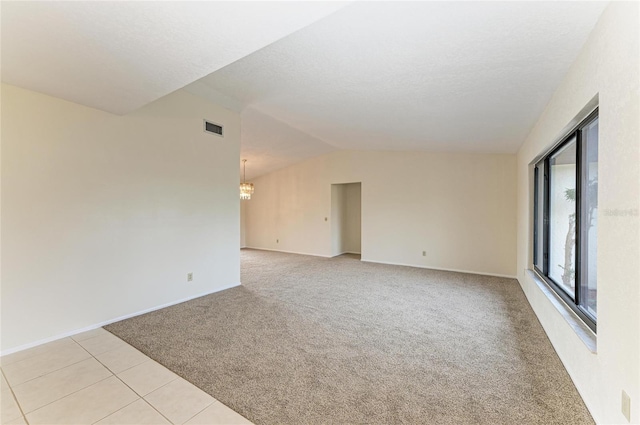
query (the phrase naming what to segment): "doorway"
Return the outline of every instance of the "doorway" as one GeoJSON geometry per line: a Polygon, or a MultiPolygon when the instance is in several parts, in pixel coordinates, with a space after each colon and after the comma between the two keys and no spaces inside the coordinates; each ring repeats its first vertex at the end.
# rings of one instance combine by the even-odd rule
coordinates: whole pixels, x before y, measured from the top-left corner
{"type": "Polygon", "coordinates": [[[361,182],[355,183],[331,184],[331,217],[332,247],[332,256],[336,256],[348,253],[361,255],[361,182]]]}

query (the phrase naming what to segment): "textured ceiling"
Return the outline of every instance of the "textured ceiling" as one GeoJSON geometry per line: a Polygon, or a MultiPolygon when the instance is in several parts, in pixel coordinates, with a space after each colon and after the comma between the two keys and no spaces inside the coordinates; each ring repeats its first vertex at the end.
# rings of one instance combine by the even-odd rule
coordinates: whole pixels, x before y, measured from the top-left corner
{"type": "Polygon", "coordinates": [[[345,6],[342,2],[99,2],[93,1],[67,2],[4,2],[2,6],[2,81],[114,113],[125,114],[182,87],[271,43],[345,6]]]}
{"type": "Polygon", "coordinates": [[[241,118],[242,122],[241,143],[242,141],[241,159],[247,159],[246,168],[246,179],[252,179],[263,174],[286,167],[300,161],[337,150],[337,148],[264,114],[250,107],[243,111],[241,118]]]}
{"type": "Polygon", "coordinates": [[[187,89],[218,101],[225,100],[230,108],[240,110],[248,106],[254,111],[275,119],[283,126],[289,126],[313,136],[312,143],[292,134],[275,135],[253,126],[252,120],[243,120],[243,156],[259,152],[263,155],[285,154],[298,137],[297,151],[301,158],[318,148],[317,140],[340,149],[414,150],[515,153],[574,60],[607,3],[593,2],[357,2],[213,73],[187,89]]]}
{"type": "Polygon", "coordinates": [[[242,157],[249,159],[247,176],[257,176],[307,158],[337,149],[360,149],[489,152],[515,153],[578,53],[607,3],[603,2],[333,2],[2,2],[2,81],[115,113],[126,113],[182,87],[189,91],[242,113],[242,157]]]}

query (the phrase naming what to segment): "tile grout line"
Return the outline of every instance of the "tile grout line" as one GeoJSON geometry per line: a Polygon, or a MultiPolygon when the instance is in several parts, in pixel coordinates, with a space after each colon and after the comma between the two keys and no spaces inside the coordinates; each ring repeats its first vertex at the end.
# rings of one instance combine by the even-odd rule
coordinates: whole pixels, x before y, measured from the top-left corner
{"type": "MultiPolygon", "coordinates": [[[[111,375],[97,381],[91,384],[70,393],[62,397],[45,404],[27,413],[30,414],[39,410],[54,403],[64,399],[79,392],[83,390],[99,383],[114,376],[115,376],[111,370],[105,367],[111,375]]],[[[69,338],[87,353],[90,357],[71,364],[59,369],[57,369],[48,373],[24,382],[25,383],[64,369],[90,359],[92,358],[96,360],[97,362],[103,366],[101,362],[98,360],[81,345],[76,341],[70,337],[69,338]]],[[[16,397],[16,401],[22,412],[22,408],[16,397]]],[[[23,414],[23,416],[28,425],[26,414],[23,414]]],[[[18,385],[22,385],[22,383],[18,385]]]]}
{"type": "MultiPolygon", "coordinates": [[[[32,413],[38,410],[77,393],[83,390],[113,377],[118,378],[127,388],[131,389],[138,398],[130,403],[115,411],[110,413],[106,416],[92,423],[95,423],[119,411],[143,398],[140,396],[127,385],[112,371],[77,341],[71,337],[68,337],[84,350],[90,357],[81,361],[90,360],[88,359],[92,358],[107,370],[110,374],[110,375],[98,381],[77,390],[42,406],[41,406],[29,413],[32,413]]],[[[87,341],[91,339],[95,338],[102,335],[98,335],[82,341],[87,341]]],[[[25,415],[23,412],[23,416],[28,425],[29,425],[25,415]]],[[[101,354],[112,351],[116,350],[117,348],[112,350],[108,350],[101,354]]],[[[79,363],[78,362],[65,367],[65,368],[73,365],[79,363]]],[[[18,405],[22,413],[22,409],[18,402],[18,405]]],[[[56,371],[64,369],[64,368],[56,370],[56,371]]],[[[45,374],[44,376],[49,374],[45,374]]],[[[17,403],[17,397],[16,400],[17,403]]]]}
{"type": "MultiPolygon", "coordinates": [[[[78,342],[74,340],[78,345],[92,357],[111,372],[114,376],[116,373],[112,371],[109,367],[99,360],[96,356],[101,355],[115,351],[124,347],[118,347],[107,350],[103,352],[98,353],[94,355],[78,342]]],[[[136,349],[132,346],[125,341],[115,335],[109,334],[116,338],[127,346],[136,349]]],[[[150,361],[151,359],[145,354],[141,352],[140,353],[146,356],[150,361]]],[[[96,337],[88,338],[85,340],[90,340],[96,337]]],[[[130,369],[135,366],[125,369],[126,370],[130,369]]],[[[120,373],[125,372],[124,371],[118,372],[120,373]]],[[[97,336],[102,336],[101,334],[97,336]]],[[[140,363],[141,364],[147,361],[140,363]]]]}
{"type": "MultiPolygon", "coordinates": [[[[29,425],[29,423],[23,410],[22,407],[18,401],[13,390],[13,389],[9,383],[3,370],[1,368],[0,371],[1,375],[2,374],[3,378],[7,384],[7,385],[16,404],[21,414],[21,416],[27,424],[28,425],[29,425]]],[[[14,419],[18,419],[19,418],[14,418],[14,419]]]]}
{"type": "MultiPolygon", "coordinates": [[[[169,381],[157,388],[144,395],[141,395],[122,380],[118,375],[113,375],[115,376],[119,379],[128,387],[142,398],[144,398],[154,392],[162,388],[179,379],[185,379],[183,378],[161,364],[156,362],[156,363],[164,368],[176,376],[175,378],[169,381]]],[[[146,363],[148,362],[143,362],[146,363]]],[[[141,365],[136,365],[139,366],[141,365]]]]}
{"type": "Polygon", "coordinates": [[[201,410],[196,413],[185,421],[182,423],[186,423],[189,421],[194,418],[205,410],[212,406],[217,402],[219,403],[219,401],[212,396],[210,397],[214,400],[211,403],[206,406],[201,410]]]}
{"type": "MultiPolygon", "coordinates": [[[[112,374],[108,377],[98,382],[101,382],[112,377],[114,377],[121,382],[135,394],[138,398],[130,403],[129,403],[113,412],[110,413],[94,422],[92,423],[94,424],[118,412],[141,399],[147,401],[128,385],[113,371],[106,365],[102,362],[94,355],[91,353],[83,346],[77,341],[73,340],[80,346],[94,359],[107,370],[112,374]]],[[[111,349],[96,355],[104,354],[118,349],[122,347],[111,349]]],[[[130,346],[130,345],[115,335],[111,334],[124,343],[130,346]]],[[[149,359],[143,362],[139,364],[145,363],[149,360],[152,360],[148,356],[144,355],[149,359]]],[[[88,338],[85,340],[90,340],[96,337],[88,338]]],[[[164,417],[160,412],[157,413],[164,417]]],[[[132,369],[129,368],[125,370],[132,369]]],[[[155,408],[153,409],[158,411],[155,408]]],[[[121,373],[125,371],[121,371],[121,373]]],[[[165,417],[167,420],[169,419],[165,417]]],[[[171,421],[168,422],[172,423],[171,421]]],[[[100,336],[102,335],[97,335],[100,336]]],[[[131,366],[134,367],[136,366],[131,366]]],[[[87,388],[89,387],[84,387],[87,388]]]]}
{"type": "MultiPolygon", "coordinates": [[[[216,398],[176,373],[164,365],[154,360],[116,335],[112,334],[130,347],[139,352],[147,358],[147,360],[139,364],[126,369],[118,373],[122,373],[133,368],[149,361],[153,361],[167,370],[176,375],[176,378],[157,388],[145,395],[139,397],[152,408],[171,423],[175,425],[171,420],[164,415],[149,402],[145,397],[156,391],[174,382],[179,379],[183,379],[183,380],[211,397],[213,401],[202,409],[185,421],[185,423],[192,419],[199,414],[216,403],[222,403],[216,398]]],[[[117,375],[119,374],[113,374],[125,385],[138,395],[140,395],[117,375]]],[[[99,363],[101,361],[96,358],[99,363]]],[[[231,409],[238,414],[235,410],[231,409]]],[[[227,406],[223,404],[223,406],[229,407],[227,406]]],[[[104,366],[108,368],[105,364],[104,366]]]]}
{"type": "MultiPolygon", "coordinates": [[[[95,359],[106,368],[119,380],[128,388],[138,396],[138,400],[142,399],[143,401],[164,418],[170,423],[173,424],[173,422],[159,411],[150,403],[143,396],[139,394],[118,376],[118,374],[113,373],[110,369],[94,356],[95,359]]],[[[144,355],[148,359],[143,362],[139,364],[126,369],[118,373],[122,373],[133,368],[152,360],[152,359],[145,354],[136,349],[139,352],[144,355]]],[[[179,376],[172,371],[170,371],[176,375],[176,379],[174,379],[158,388],[150,392],[149,394],[161,388],[170,383],[175,381],[179,376]]],[[[113,335],[125,344],[130,347],[135,348],[122,339],[115,335],[113,335]]],[[[133,402],[118,410],[118,411],[123,409],[129,405],[133,403],[133,402]]],[[[117,411],[106,416],[105,418],[111,415],[117,412],[117,411]]],[[[115,350],[108,350],[113,352],[115,350]]],[[[164,367],[168,370],[170,369],[164,367]]],[[[104,419],[104,418],[100,419],[100,420],[104,419]]],[[[100,353],[103,354],[105,353],[100,353]]]]}
{"type": "MultiPolygon", "coordinates": [[[[169,422],[169,423],[174,424],[174,423],[157,409],[149,402],[144,398],[145,396],[140,395],[117,375],[113,375],[123,383],[123,384],[137,395],[140,397],[138,398],[142,400],[148,405],[159,414],[169,422]]],[[[167,385],[172,382],[174,382],[177,378],[173,380],[154,390],[149,393],[150,394],[159,389],[167,385]]],[[[114,411],[112,414],[115,413],[114,411]]]]}
{"type": "MultiPolygon", "coordinates": [[[[63,341],[67,340],[75,342],[71,337],[62,337],[64,338],[57,339],[44,344],[43,344],[23,350],[13,353],[2,356],[0,356],[0,363],[2,363],[2,359],[10,358],[18,354],[22,354],[31,350],[41,349],[45,346],[51,344],[62,344],[63,341]]],[[[20,360],[11,362],[2,366],[4,367],[24,361],[41,355],[45,353],[37,353],[24,358],[20,360]]],[[[50,350],[55,348],[48,348],[45,352],[50,350]]]]}
{"type": "MultiPolygon", "coordinates": [[[[101,361],[96,356],[92,355],[95,359],[112,373],[117,376],[118,374],[122,373],[147,362],[153,360],[148,356],[129,344],[125,341],[116,336],[116,338],[120,339],[126,346],[126,347],[131,348],[143,355],[147,359],[142,362],[126,368],[116,373],[116,372],[112,370],[105,364],[101,361]]],[[[119,347],[99,354],[97,355],[102,355],[108,353],[118,350],[124,347],[119,347]]]]}
{"type": "MultiPolygon", "coordinates": [[[[77,340],[73,337],[77,335],[70,336],[68,337],[71,339],[75,342],[79,344],[81,342],[90,340],[104,335],[105,334],[97,334],[99,335],[91,336],[91,337],[80,340],[77,340]]],[[[78,335],[82,335],[83,334],[78,334],[78,335]]]]}
{"type": "MultiPolygon", "coordinates": [[[[80,342],[74,340],[74,342],[80,346],[90,355],[95,358],[96,355],[100,355],[108,353],[116,350],[123,347],[118,347],[110,349],[107,350],[96,354],[95,355],[87,350],[80,342]]],[[[89,338],[82,340],[82,342],[91,340],[98,337],[102,337],[104,335],[97,335],[97,336],[89,338]]],[[[115,335],[111,334],[109,334],[116,338],[120,341],[128,345],[125,341],[115,335]]]]}
{"type": "MultiPolygon", "coordinates": [[[[149,395],[180,379],[181,379],[191,385],[195,388],[203,392],[209,396],[213,401],[192,416],[187,419],[184,423],[185,423],[192,419],[199,414],[217,402],[220,403],[218,399],[209,394],[194,384],[187,380],[159,362],[156,363],[172,373],[177,376],[176,378],[166,383],[143,396],[140,397],[155,410],[164,417],[171,423],[175,425],[176,424],[156,409],[145,397],[149,395]]],[[[120,377],[116,375],[117,378],[120,379],[120,377]]],[[[154,359],[149,358],[150,361],[154,359]]],[[[128,386],[124,381],[122,382],[128,386]]]]}
{"type": "MultiPolygon", "coordinates": [[[[116,374],[103,363],[94,355],[86,350],[87,349],[76,341],[80,345],[81,345],[84,350],[88,353],[101,365],[111,373],[111,376],[107,378],[115,377],[122,382],[116,374]]],[[[139,400],[141,398],[134,390],[134,393],[139,397],[130,403],[129,403],[113,412],[112,412],[92,423],[92,425],[123,409],[139,400]]],[[[110,351],[114,351],[118,348],[114,348],[116,349],[106,351],[100,354],[106,353],[110,351]]],[[[85,340],[90,340],[96,337],[88,338],[85,340]]],[[[130,387],[126,387],[133,391],[130,387]]],[[[100,336],[99,334],[95,337],[100,336]]]]}
{"type": "MultiPolygon", "coordinates": [[[[39,410],[52,404],[65,399],[75,394],[88,388],[98,384],[110,378],[115,375],[111,375],[91,384],[87,386],[72,392],[68,394],[63,397],[57,399],[45,404],[27,413],[31,414],[39,410]]],[[[25,421],[26,419],[26,414],[25,416],[25,421]]]]}
{"type": "MultiPolygon", "coordinates": [[[[61,370],[65,368],[79,363],[83,361],[88,360],[88,358],[84,358],[77,361],[64,366],[57,369],[52,370],[27,380],[16,385],[11,385],[5,374],[5,379],[11,388],[20,386],[21,385],[50,374],[61,370]]],[[[19,361],[9,365],[17,364],[34,358],[43,355],[47,353],[42,353],[37,356],[33,356],[19,361]]],[[[79,346],[86,352],[84,348],[74,340],[72,341],[79,346]]],[[[87,353],[92,357],[91,353],[87,353]]]]}
{"type": "Polygon", "coordinates": [[[25,381],[13,386],[9,385],[13,388],[28,383],[36,379],[38,379],[48,375],[52,373],[60,371],[68,367],[75,365],[84,361],[88,360],[90,358],[85,358],[69,364],[62,367],[37,376],[26,381],[25,381]]]}
{"type": "MultiPolygon", "coordinates": [[[[27,413],[30,414],[48,406],[113,377],[115,377],[134,393],[137,397],[135,400],[99,419],[92,424],[94,424],[124,409],[139,400],[143,400],[145,404],[150,407],[171,424],[175,424],[152,404],[148,401],[145,397],[162,388],[180,379],[185,379],[178,375],[158,362],[158,364],[175,375],[175,378],[150,392],[144,396],[139,394],[125,382],[113,371],[109,367],[99,360],[96,356],[111,352],[123,347],[118,347],[105,351],[95,355],[88,351],[81,343],[101,336],[103,335],[97,335],[77,342],[73,337],[67,337],[74,343],[87,353],[89,357],[77,361],[30,379],[15,386],[16,387],[51,374],[65,369],[87,360],[93,359],[108,371],[109,376],[78,389],[62,397],[58,398],[27,413]]],[[[3,370],[0,370],[5,379],[23,419],[27,425],[30,424],[23,409],[6,377],[3,370]]],[[[123,343],[125,347],[130,347],[136,350],[146,357],[145,361],[118,372],[122,373],[135,367],[145,363],[153,359],[136,349],[125,341],[115,335],[111,334],[123,343]]],[[[209,394],[211,398],[211,402],[191,416],[184,422],[187,422],[195,417],[216,403],[220,403],[217,399],[209,394]]],[[[19,363],[47,353],[43,353],[38,355],[26,358],[14,363],[19,363]]],[[[199,389],[198,387],[186,380],[184,381],[199,389]]]]}
{"type": "MultiPolygon", "coordinates": [[[[145,396],[140,395],[115,373],[110,369],[96,357],[93,354],[89,353],[92,357],[113,374],[111,375],[115,377],[121,382],[135,394],[138,396],[138,399],[124,406],[116,411],[111,413],[98,421],[94,422],[94,423],[98,422],[115,413],[121,410],[137,401],[141,399],[142,400],[170,423],[173,424],[173,422],[159,411],[150,403],[144,398],[145,396]]],[[[137,365],[135,365],[118,373],[122,373],[133,368],[152,360],[149,356],[141,352],[120,338],[116,335],[109,333],[128,346],[132,348],[144,355],[148,359],[143,362],[137,365]]],[[[177,378],[163,385],[155,390],[151,391],[149,394],[161,388],[170,383],[175,381],[179,376],[173,372],[177,377],[177,378]]],[[[104,354],[118,349],[120,348],[115,348],[115,349],[106,351],[99,354],[104,354]]],[[[163,365],[161,365],[168,370],[170,370],[163,365]]]]}
{"type": "MultiPolygon", "coordinates": [[[[33,411],[29,412],[29,414],[34,412],[54,403],[64,399],[97,384],[113,377],[115,377],[123,383],[127,388],[131,389],[138,398],[130,403],[104,417],[95,422],[97,422],[111,415],[137,401],[144,398],[136,392],[120,379],[118,376],[99,360],[77,341],[73,340],[76,344],[80,346],[90,357],[80,361],[85,361],[92,358],[105,368],[110,374],[110,375],[98,381],[77,390],[64,396],[39,407],[33,411]]],[[[80,362],[76,362],[63,368],[55,370],[58,371],[68,367],[76,364],[80,362]]],[[[16,401],[19,407],[21,412],[23,411],[16,397],[16,401]]],[[[28,424],[28,422],[25,414],[23,412],[23,417],[28,424]]],[[[49,374],[50,373],[45,374],[40,377],[45,376],[49,374]]],[[[104,352],[114,351],[115,349],[104,352]]],[[[85,339],[87,340],[91,339],[95,337],[85,339]]],[[[56,372],[53,371],[49,373],[56,372]]]]}
{"type": "Polygon", "coordinates": [[[174,424],[174,422],[172,421],[167,417],[163,414],[157,409],[148,401],[143,397],[140,398],[150,407],[164,418],[171,424],[174,424]]]}
{"type": "MultiPolygon", "coordinates": [[[[145,395],[139,397],[146,403],[163,417],[170,423],[175,425],[175,423],[173,422],[163,414],[152,404],[148,401],[145,397],[178,380],[178,379],[182,379],[186,382],[198,389],[204,392],[203,390],[193,384],[174,372],[170,369],[158,362],[156,363],[172,373],[177,377],[157,388],[145,395]]],[[[214,403],[219,402],[216,398],[205,392],[205,393],[211,397],[213,401],[185,421],[183,422],[185,423],[192,419],[199,414],[214,404],[214,403]]],[[[114,375],[119,379],[128,387],[135,392],[135,390],[127,385],[118,375],[114,375]]],[[[144,355],[149,359],[141,364],[145,363],[150,360],[154,361],[145,354],[141,352],[144,355]]],[[[135,349],[136,348],[125,342],[127,341],[121,340],[126,344],[130,346],[135,349]]],[[[126,369],[127,370],[140,365],[137,365],[130,368],[126,369]]],[[[120,339],[116,334],[115,336],[120,339]]],[[[119,372],[121,373],[125,371],[119,372]]]]}
{"type": "MultiPolygon", "coordinates": [[[[162,417],[166,419],[169,423],[174,424],[172,421],[159,411],[141,395],[134,390],[115,373],[110,369],[93,354],[86,349],[82,344],[71,337],[67,337],[74,343],[87,353],[89,357],[48,372],[16,385],[16,387],[34,380],[62,370],[87,360],[93,359],[106,369],[110,375],[91,384],[76,390],[64,396],[38,407],[38,408],[27,413],[30,414],[59,401],[106,380],[115,377],[134,393],[137,397],[134,401],[109,414],[92,423],[96,423],[138,401],[142,400],[162,417]]],[[[29,425],[26,415],[11,386],[2,369],[1,372],[4,377],[8,387],[24,421],[29,425]]],[[[148,395],[169,384],[180,378],[180,376],[171,371],[163,365],[159,364],[163,367],[173,373],[176,377],[170,381],[147,394],[148,395]]],[[[146,358],[141,364],[135,365],[120,372],[120,373],[147,362],[153,360],[145,354],[141,352],[146,358]]],[[[114,351],[122,347],[118,347],[96,354],[99,355],[114,351]]],[[[136,349],[115,335],[111,334],[124,344],[129,347],[136,349]]],[[[31,359],[38,356],[32,356],[14,363],[19,363],[23,361],[31,359]]],[[[102,335],[93,336],[82,341],[88,341],[102,335]]],[[[217,400],[213,398],[213,402],[207,405],[205,409],[212,405],[217,400]]],[[[190,420],[202,411],[203,409],[188,419],[190,420]]]]}
{"type": "Polygon", "coordinates": [[[139,396],[136,400],[134,400],[130,403],[129,403],[113,412],[112,412],[101,418],[93,422],[92,421],[92,425],[96,424],[96,423],[101,421],[106,418],[122,410],[141,399],[139,396]]]}
{"type": "Polygon", "coordinates": [[[114,375],[117,376],[117,375],[125,372],[128,371],[133,368],[141,365],[153,360],[149,358],[146,360],[133,366],[128,367],[118,372],[117,373],[112,370],[106,365],[99,360],[100,359],[93,357],[106,368],[114,375]]]}

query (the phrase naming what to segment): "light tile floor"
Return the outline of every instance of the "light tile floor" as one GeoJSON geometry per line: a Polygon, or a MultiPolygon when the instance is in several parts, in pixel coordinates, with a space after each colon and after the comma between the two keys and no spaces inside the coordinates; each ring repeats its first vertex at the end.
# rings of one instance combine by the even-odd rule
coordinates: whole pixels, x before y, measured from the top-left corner
{"type": "Polygon", "coordinates": [[[79,335],[59,340],[0,358],[1,379],[0,394],[0,424],[16,424],[190,424],[250,424],[252,423],[198,388],[103,329],[99,328],[79,335]]]}

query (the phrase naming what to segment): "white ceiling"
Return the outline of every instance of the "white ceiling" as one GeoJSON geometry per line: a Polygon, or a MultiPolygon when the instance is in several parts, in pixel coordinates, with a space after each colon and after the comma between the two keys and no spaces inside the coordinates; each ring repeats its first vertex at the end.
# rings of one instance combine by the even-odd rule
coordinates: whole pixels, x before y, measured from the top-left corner
{"type": "Polygon", "coordinates": [[[127,113],[182,87],[271,43],[343,7],[343,2],[107,2],[93,1],[67,2],[12,2],[2,1],[2,81],[117,114],[127,113]]]}
{"type": "Polygon", "coordinates": [[[220,2],[2,2],[2,81],[115,113],[127,113],[180,87],[242,113],[242,157],[247,159],[249,178],[337,149],[365,149],[515,153],[570,66],[607,3],[599,2],[220,2]]]}
{"type": "MultiPolygon", "coordinates": [[[[414,150],[515,153],[574,60],[607,3],[595,2],[358,2],[229,65],[200,80],[187,89],[216,100],[227,99],[229,107],[240,110],[247,106],[316,138],[308,148],[314,150],[316,139],[340,149],[414,150]]],[[[259,143],[261,152],[284,153],[279,144],[290,146],[295,142],[284,134],[281,138],[258,131],[247,119],[243,124],[243,157],[255,150],[259,143]]]]}
{"type": "Polygon", "coordinates": [[[260,112],[250,106],[242,112],[241,136],[242,145],[241,154],[241,159],[247,159],[246,168],[246,178],[249,180],[275,170],[281,169],[300,161],[337,150],[337,148],[328,144],[321,140],[303,132],[260,112]]]}

